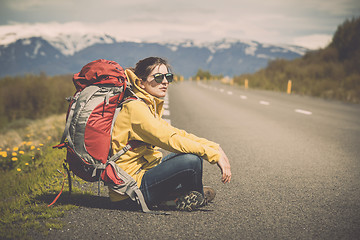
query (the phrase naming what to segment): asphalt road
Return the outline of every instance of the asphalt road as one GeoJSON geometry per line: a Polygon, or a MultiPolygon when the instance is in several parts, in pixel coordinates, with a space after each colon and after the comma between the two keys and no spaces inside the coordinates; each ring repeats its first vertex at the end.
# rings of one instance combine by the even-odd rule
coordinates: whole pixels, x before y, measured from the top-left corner
{"type": "Polygon", "coordinates": [[[204,184],[214,187],[217,191],[216,201],[202,211],[192,212],[173,212],[168,216],[145,214],[139,211],[108,209],[107,197],[94,197],[83,202],[77,198],[78,209],[69,211],[64,218],[66,224],[63,230],[52,230],[46,238],[51,239],[252,239],[360,239],[360,106],[328,101],[312,98],[262,91],[246,90],[217,83],[198,84],[194,82],[185,82],[172,85],[169,92],[169,102],[165,117],[171,120],[172,125],[219,143],[228,155],[232,166],[232,180],[230,184],[222,185],[220,171],[216,165],[204,164],[204,184]]]}

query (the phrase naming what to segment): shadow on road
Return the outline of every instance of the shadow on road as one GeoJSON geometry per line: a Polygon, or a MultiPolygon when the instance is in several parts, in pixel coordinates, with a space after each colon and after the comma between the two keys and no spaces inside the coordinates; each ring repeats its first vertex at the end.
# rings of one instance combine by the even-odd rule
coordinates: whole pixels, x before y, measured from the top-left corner
{"type": "MultiPolygon", "coordinates": [[[[134,202],[129,199],[115,204],[110,202],[109,197],[80,193],[73,193],[69,194],[69,192],[63,192],[59,198],[54,205],[73,205],[81,207],[89,208],[108,209],[114,209],[128,211],[141,211],[140,207],[134,202]]],[[[57,194],[55,193],[46,193],[48,194],[43,194],[35,199],[48,205],[56,198],[57,194]]]]}
{"type": "MultiPolygon", "coordinates": [[[[129,199],[116,203],[111,202],[108,197],[81,193],[71,193],[69,196],[69,192],[64,192],[58,200],[56,201],[55,205],[72,205],[87,208],[92,208],[114,210],[137,212],[142,211],[140,206],[136,202],[129,199]]],[[[51,194],[43,194],[35,199],[39,201],[48,205],[56,198],[57,194],[51,194]]],[[[151,210],[160,211],[179,211],[173,207],[165,206],[161,205],[159,206],[152,206],[151,210]]],[[[202,208],[197,211],[208,212],[212,212],[213,210],[205,208],[202,208]]]]}

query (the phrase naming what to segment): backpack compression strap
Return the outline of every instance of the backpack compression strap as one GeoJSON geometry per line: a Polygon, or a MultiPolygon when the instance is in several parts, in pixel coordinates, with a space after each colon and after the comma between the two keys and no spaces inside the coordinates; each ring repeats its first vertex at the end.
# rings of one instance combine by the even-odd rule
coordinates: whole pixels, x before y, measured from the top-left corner
{"type": "Polygon", "coordinates": [[[136,181],[126,172],[118,166],[115,162],[122,155],[129,150],[138,146],[142,142],[132,140],[134,141],[129,141],[129,143],[123,148],[109,159],[106,167],[110,166],[116,173],[120,179],[125,183],[117,185],[111,181],[107,184],[116,192],[120,193],[122,195],[127,194],[132,200],[136,200],[141,206],[143,212],[148,213],[159,214],[163,215],[163,214],[167,215],[167,213],[151,211],[146,205],[144,197],[142,193],[138,187],[136,181]]]}
{"type": "Polygon", "coordinates": [[[121,179],[123,183],[121,184],[115,184],[111,181],[106,184],[114,191],[122,195],[127,195],[134,201],[136,200],[140,205],[144,213],[149,213],[163,215],[168,215],[168,213],[153,211],[150,210],[147,206],[144,198],[142,193],[138,187],[136,181],[127,173],[122,169],[113,161],[108,161],[107,165],[107,169],[109,168],[114,171],[116,172],[117,176],[121,179]]]}

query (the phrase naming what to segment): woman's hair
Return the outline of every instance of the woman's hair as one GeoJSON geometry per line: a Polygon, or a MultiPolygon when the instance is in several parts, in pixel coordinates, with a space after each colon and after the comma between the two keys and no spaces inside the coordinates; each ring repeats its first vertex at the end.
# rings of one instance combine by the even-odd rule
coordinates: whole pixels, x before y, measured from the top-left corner
{"type": "Polygon", "coordinates": [[[157,66],[164,65],[167,67],[167,68],[169,72],[171,68],[167,61],[168,60],[163,59],[159,57],[149,57],[139,61],[136,65],[134,69],[132,69],[136,76],[145,81],[150,74],[157,66]]]}

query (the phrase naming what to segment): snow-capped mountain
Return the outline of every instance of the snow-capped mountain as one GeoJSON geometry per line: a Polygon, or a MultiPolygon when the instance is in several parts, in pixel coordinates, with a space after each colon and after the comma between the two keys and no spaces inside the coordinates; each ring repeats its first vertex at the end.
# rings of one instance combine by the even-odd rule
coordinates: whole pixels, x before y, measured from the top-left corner
{"type": "Polygon", "coordinates": [[[159,42],[121,41],[112,36],[106,34],[77,32],[71,33],[45,34],[40,32],[33,36],[25,31],[20,35],[19,31],[14,33],[8,32],[4,34],[0,33],[0,76],[44,72],[51,75],[73,73],[79,71],[83,65],[93,60],[101,58],[117,61],[124,67],[134,66],[137,61],[148,56],[159,56],[167,58],[173,66],[175,72],[187,77],[195,75],[198,69],[208,70],[213,74],[219,74],[231,76],[254,72],[267,65],[268,61],[278,58],[292,59],[302,56],[307,49],[296,46],[280,46],[265,44],[250,40],[244,41],[233,39],[225,39],[220,41],[201,43],[189,40],[158,43],[159,42]]]}

